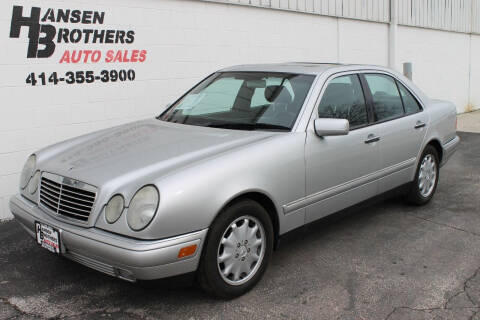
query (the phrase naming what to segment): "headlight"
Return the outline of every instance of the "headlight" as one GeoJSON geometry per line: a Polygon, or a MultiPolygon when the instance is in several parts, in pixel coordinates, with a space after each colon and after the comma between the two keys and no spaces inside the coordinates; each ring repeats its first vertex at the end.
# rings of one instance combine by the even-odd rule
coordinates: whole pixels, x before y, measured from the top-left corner
{"type": "Polygon", "coordinates": [[[21,189],[24,189],[27,185],[34,172],[36,164],[36,157],[35,155],[31,155],[28,159],[24,166],[21,174],[20,185],[21,189]]]}
{"type": "Polygon", "coordinates": [[[149,185],[142,188],[135,194],[130,203],[127,214],[127,221],[130,228],[135,231],[139,231],[145,228],[152,220],[155,214],[158,207],[159,201],[159,194],[156,188],[153,185],[149,185]]]}
{"type": "Polygon", "coordinates": [[[40,183],[40,171],[36,171],[36,172],[33,177],[30,181],[28,185],[28,192],[32,195],[37,191],[39,183],[40,183]]]}
{"type": "Polygon", "coordinates": [[[105,208],[105,217],[108,223],[112,224],[113,223],[117,221],[120,217],[124,209],[124,198],[120,195],[115,195],[110,199],[105,208]]]}

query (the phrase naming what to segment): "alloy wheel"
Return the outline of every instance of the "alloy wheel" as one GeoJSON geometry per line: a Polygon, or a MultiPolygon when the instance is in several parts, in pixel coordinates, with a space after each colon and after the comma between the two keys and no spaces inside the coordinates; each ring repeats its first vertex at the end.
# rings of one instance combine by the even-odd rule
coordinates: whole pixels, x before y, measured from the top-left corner
{"type": "Polygon", "coordinates": [[[226,229],[222,236],[218,247],[217,256],[217,261],[218,269],[223,280],[230,285],[242,285],[253,277],[260,267],[265,254],[265,246],[266,238],[264,228],[259,220],[251,216],[243,216],[233,221],[226,229]]]}
{"type": "Polygon", "coordinates": [[[418,185],[420,193],[422,197],[426,198],[430,196],[434,189],[437,177],[437,173],[436,162],[432,154],[427,154],[423,159],[420,167],[418,181],[418,185]]]}

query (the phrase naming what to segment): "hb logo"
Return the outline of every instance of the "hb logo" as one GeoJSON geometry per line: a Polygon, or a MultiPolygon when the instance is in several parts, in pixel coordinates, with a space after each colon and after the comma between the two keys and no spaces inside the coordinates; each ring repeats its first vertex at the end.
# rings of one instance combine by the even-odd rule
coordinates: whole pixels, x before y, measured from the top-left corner
{"type": "Polygon", "coordinates": [[[29,43],[27,53],[27,58],[48,58],[54,53],[56,45],[53,41],[56,34],[56,29],[54,26],[46,24],[40,24],[40,13],[41,9],[37,7],[32,7],[30,16],[23,16],[23,6],[14,6],[13,8],[10,33],[10,38],[19,38],[21,29],[23,27],[28,27],[28,33],[29,43]],[[44,46],[42,49],[38,50],[39,44],[44,46]]]}

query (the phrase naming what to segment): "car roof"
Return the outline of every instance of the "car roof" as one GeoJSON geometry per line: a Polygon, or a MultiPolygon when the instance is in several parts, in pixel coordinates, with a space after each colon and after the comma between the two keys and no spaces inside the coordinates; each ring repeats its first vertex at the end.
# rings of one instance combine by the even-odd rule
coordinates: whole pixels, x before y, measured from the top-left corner
{"type": "Polygon", "coordinates": [[[287,62],[283,63],[253,64],[237,65],[221,69],[220,72],[284,72],[288,73],[311,74],[317,75],[323,73],[328,70],[337,72],[367,69],[372,70],[389,70],[383,67],[374,65],[351,64],[331,63],[301,62],[287,62]]]}

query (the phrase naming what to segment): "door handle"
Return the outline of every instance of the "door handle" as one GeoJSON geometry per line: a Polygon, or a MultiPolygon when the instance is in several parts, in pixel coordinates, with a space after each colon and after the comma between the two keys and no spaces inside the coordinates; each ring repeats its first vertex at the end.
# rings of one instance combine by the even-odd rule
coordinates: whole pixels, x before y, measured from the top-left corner
{"type": "Polygon", "coordinates": [[[426,123],[421,121],[417,121],[415,127],[413,128],[418,129],[422,128],[426,126],[426,123]]]}
{"type": "Polygon", "coordinates": [[[373,135],[375,134],[369,134],[367,138],[364,142],[367,144],[379,141],[380,139],[380,137],[378,136],[373,135]]]}

